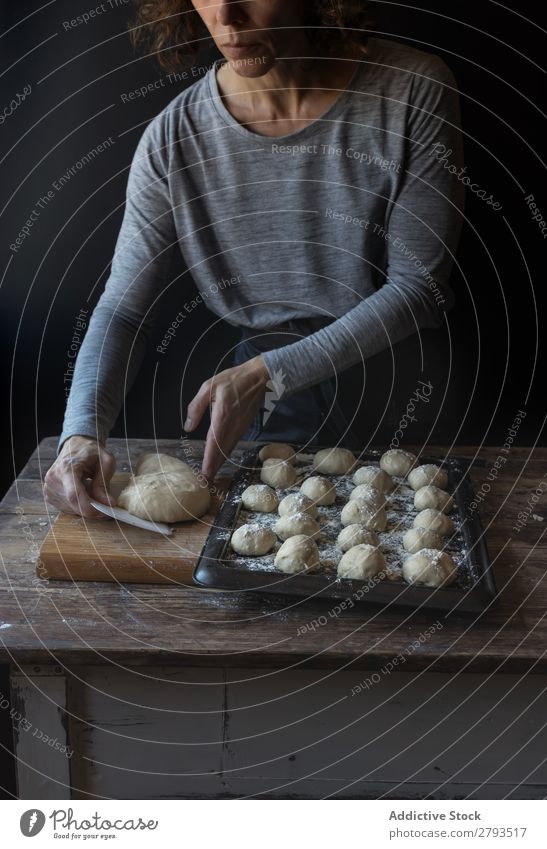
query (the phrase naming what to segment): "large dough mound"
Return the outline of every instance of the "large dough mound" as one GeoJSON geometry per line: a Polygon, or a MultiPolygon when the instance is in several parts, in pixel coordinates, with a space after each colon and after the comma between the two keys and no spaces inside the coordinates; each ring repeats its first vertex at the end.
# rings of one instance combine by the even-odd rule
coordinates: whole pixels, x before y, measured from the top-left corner
{"type": "Polygon", "coordinates": [[[172,523],[200,518],[207,512],[210,502],[210,494],[208,488],[200,481],[196,472],[189,465],[177,460],[180,464],[176,471],[147,473],[134,476],[118,497],[118,505],[134,515],[150,521],[172,523]]]}
{"type": "Polygon", "coordinates": [[[181,460],[170,455],[159,453],[146,453],[140,456],[136,464],[135,474],[138,476],[146,474],[160,473],[182,472],[184,475],[186,470],[190,468],[188,464],[181,460]]]}

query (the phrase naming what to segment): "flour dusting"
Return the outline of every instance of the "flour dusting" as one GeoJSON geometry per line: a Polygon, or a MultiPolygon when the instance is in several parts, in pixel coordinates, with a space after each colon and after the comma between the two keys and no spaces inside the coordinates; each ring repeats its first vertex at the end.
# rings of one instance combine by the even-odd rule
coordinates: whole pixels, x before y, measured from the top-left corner
{"type": "MultiPolygon", "coordinates": [[[[403,478],[392,476],[397,485],[392,492],[386,494],[387,526],[385,532],[376,532],[380,541],[379,546],[387,562],[391,575],[390,580],[403,582],[402,571],[403,560],[410,555],[404,550],[402,540],[404,533],[412,527],[413,520],[419,511],[414,506],[414,490],[404,482],[403,478]]],[[[321,474],[336,486],[337,496],[333,505],[318,506],[318,521],[321,533],[315,540],[322,560],[313,573],[323,575],[333,581],[338,581],[336,572],[338,563],[343,553],[336,543],[337,537],[343,527],[340,520],[341,512],[355,486],[352,479],[352,474],[345,476],[321,474]]],[[[456,532],[450,537],[446,537],[443,550],[453,558],[457,569],[457,578],[453,585],[464,590],[470,588],[477,579],[470,562],[461,530],[463,520],[456,509],[450,513],[456,532]]],[[[272,551],[266,555],[258,557],[237,555],[228,545],[226,549],[226,564],[253,571],[276,572],[273,559],[283,542],[278,539],[272,551]]],[[[298,492],[301,483],[308,477],[317,473],[312,469],[313,454],[297,453],[295,463],[297,478],[295,484],[287,489],[275,488],[280,501],[286,495],[298,492]]],[[[256,524],[273,530],[279,516],[278,512],[264,513],[243,508],[240,512],[236,526],[249,523],[256,524]]],[[[219,538],[229,540],[231,532],[225,529],[216,529],[219,538]]],[[[260,483],[260,470],[249,479],[249,484],[260,483]]],[[[227,500],[236,503],[241,497],[236,493],[229,493],[227,500]]],[[[360,465],[377,465],[376,461],[366,460],[360,465]]],[[[378,458],[382,452],[374,452],[378,458]]]]}

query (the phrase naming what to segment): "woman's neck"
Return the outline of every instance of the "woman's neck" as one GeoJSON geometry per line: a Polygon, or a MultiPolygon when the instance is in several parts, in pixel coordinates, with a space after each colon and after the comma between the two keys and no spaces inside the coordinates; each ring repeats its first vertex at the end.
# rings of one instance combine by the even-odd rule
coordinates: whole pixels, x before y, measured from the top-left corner
{"type": "Polygon", "coordinates": [[[312,120],[325,112],[346,86],[359,64],[354,56],[345,58],[289,59],[279,59],[265,74],[250,76],[237,73],[230,62],[223,64],[217,74],[217,84],[227,109],[239,120],[249,118],[263,122],[306,121],[312,120]]]}

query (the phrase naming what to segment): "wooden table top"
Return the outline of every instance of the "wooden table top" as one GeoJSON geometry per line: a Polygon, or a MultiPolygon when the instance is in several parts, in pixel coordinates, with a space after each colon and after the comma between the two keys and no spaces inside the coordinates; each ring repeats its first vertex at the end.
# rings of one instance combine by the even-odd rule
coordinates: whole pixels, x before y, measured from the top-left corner
{"type": "MultiPolygon", "coordinates": [[[[499,592],[498,603],[477,618],[407,611],[403,608],[384,610],[358,603],[336,615],[333,600],[310,601],[253,594],[217,592],[190,587],[94,583],[46,582],[35,576],[36,554],[56,512],[43,502],[42,479],[55,457],[57,437],[44,438],[0,504],[0,661],[21,663],[96,664],[115,662],[132,665],[160,662],[164,664],[296,668],[302,666],[335,669],[351,665],[366,669],[415,669],[431,671],[542,672],[547,671],[547,593],[544,506],[547,487],[547,448],[513,447],[504,455],[498,447],[457,446],[451,454],[470,459],[474,492],[485,494],[479,508],[499,592]],[[526,519],[520,531],[513,530],[521,513],[526,519]],[[495,470],[496,457],[505,457],[495,470]]],[[[108,441],[121,470],[128,468],[128,449],[134,459],[142,452],[156,449],[174,454],[181,445],[177,440],[113,440],[108,441]]],[[[446,449],[429,446],[420,453],[444,457],[446,449]]],[[[189,441],[198,455],[203,443],[189,441]]],[[[253,443],[240,443],[236,455],[253,443]]],[[[227,463],[220,473],[231,471],[227,463]]]]}

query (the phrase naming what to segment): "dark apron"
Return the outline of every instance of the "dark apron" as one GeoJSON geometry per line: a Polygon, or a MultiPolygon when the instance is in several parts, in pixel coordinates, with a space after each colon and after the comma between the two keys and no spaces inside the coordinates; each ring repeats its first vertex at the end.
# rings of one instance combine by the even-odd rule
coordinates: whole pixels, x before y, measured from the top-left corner
{"type": "MultiPolygon", "coordinates": [[[[433,441],[447,444],[457,435],[461,414],[461,398],[451,385],[450,340],[440,331],[422,330],[367,360],[305,390],[291,394],[286,399],[277,400],[273,391],[266,395],[266,409],[259,412],[242,439],[262,442],[281,441],[303,446],[307,444],[340,445],[359,451],[370,445],[394,447],[414,442],[433,441]]],[[[238,365],[268,350],[288,345],[315,332],[330,322],[309,318],[290,322],[277,332],[242,329],[242,337],[235,350],[234,364],[238,365]]]]}
{"type": "MultiPolygon", "coordinates": [[[[278,400],[273,387],[268,386],[265,401],[267,406],[260,410],[242,439],[252,441],[282,441],[303,446],[307,444],[341,444],[358,449],[359,441],[340,403],[340,381],[332,378],[320,382],[309,388],[292,394],[285,399],[278,400]]],[[[327,323],[316,319],[300,319],[288,323],[281,329],[274,331],[260,331],[243,328],[241,340],[235,350],[234,365],[238,365],[266,351],[293,343],[301,338],[317,331],[327,323]]]]}

